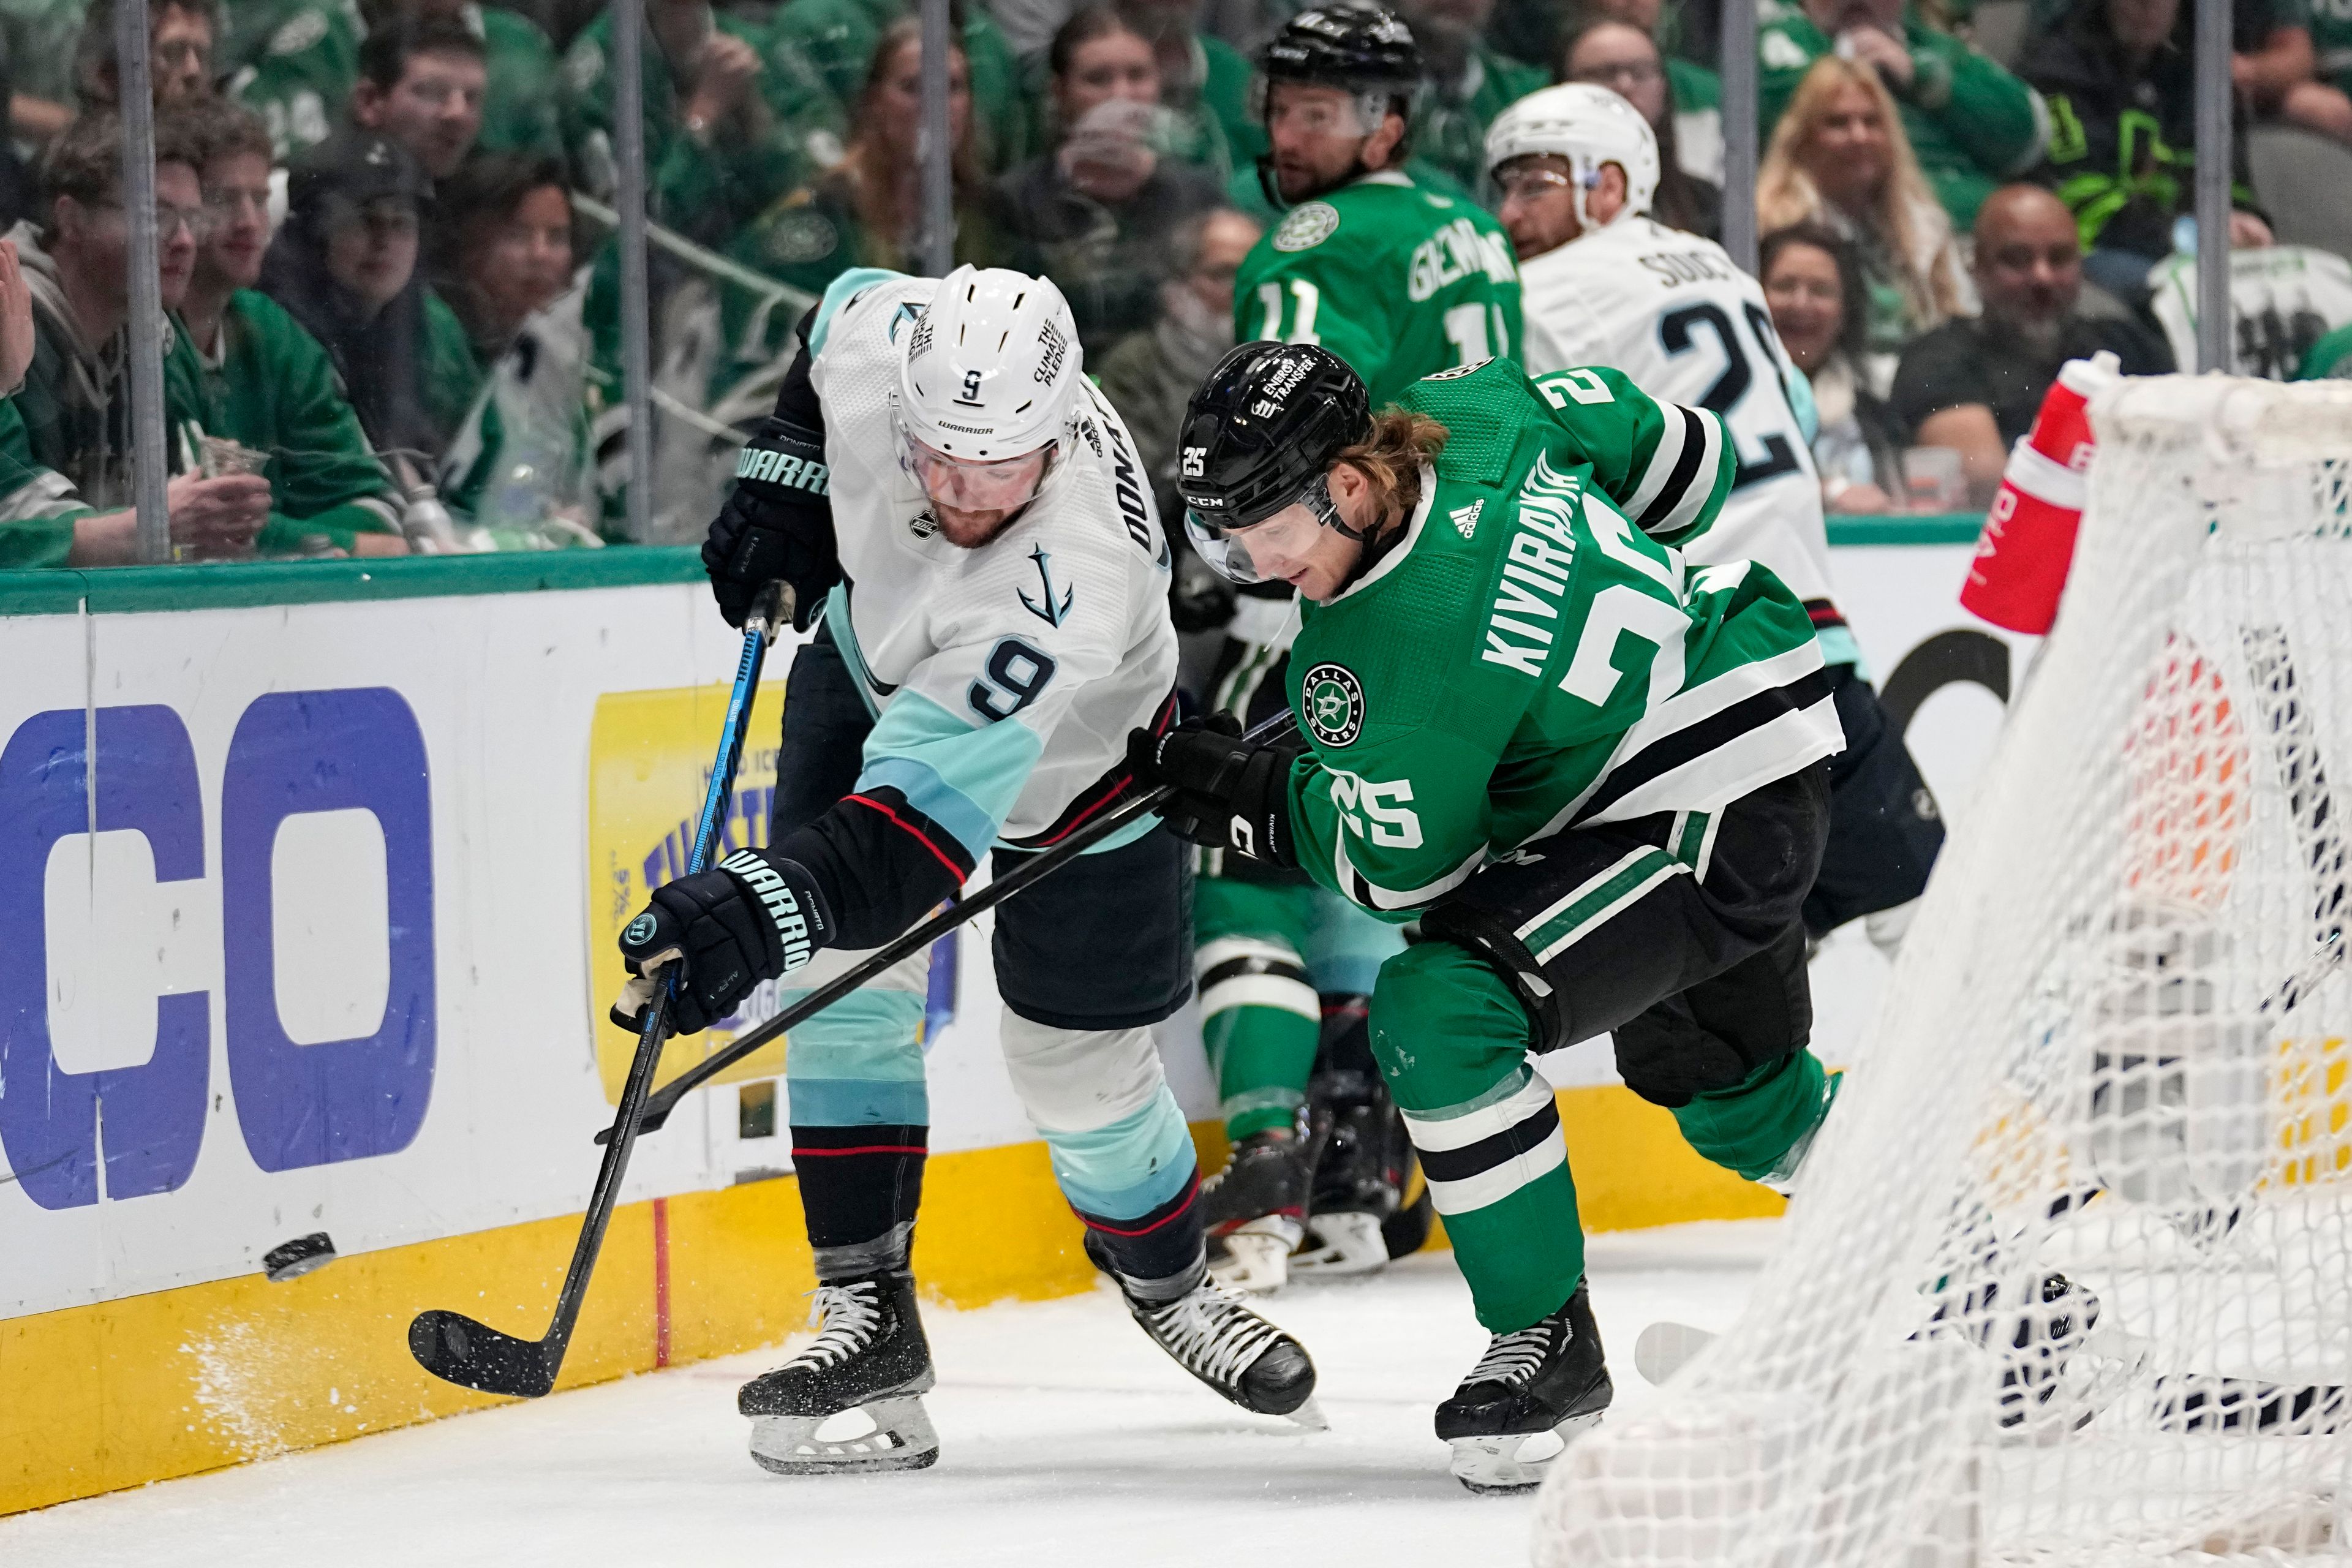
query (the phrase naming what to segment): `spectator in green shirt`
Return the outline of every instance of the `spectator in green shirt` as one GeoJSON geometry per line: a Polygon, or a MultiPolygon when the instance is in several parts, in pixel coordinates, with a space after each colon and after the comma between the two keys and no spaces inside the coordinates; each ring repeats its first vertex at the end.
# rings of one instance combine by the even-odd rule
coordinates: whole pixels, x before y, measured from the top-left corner
{"type": "MultiPolygon", "coordinates": [[[[911,16],[909,0],[790,0],[778,9],[761,44],[772,94],[812,72],[836,105],[847,107],[857,97],[877,46],[891,23],[911,16]]],[[[1002,172],[1029,155],[1030,116],[1024,100],[1022,69],[1011,43],[979,0],[950,0],[951,23],[967,59],[976,117],[974,134],[982,165],[992,173],[1002,172]]]]}
{"type": "Polygon", "coordinates": [[[1504,56],[1481,36],[1495,8],[1495,0],[1393,0],[1393,8],[1421,46],[1424,65],[1424,89],[1413,117],[1412,142],[1415,157],[1444,173],[1461,188],[1476,193],[1487,186],[1485,140],[1486,126],[1504,108],[1549,82],[1547,68],[1504,56]]]}
{"type": "MultiPolygon", "coordinates": [[[[212,96],[215,80],[214,60],[222,22],[218,0],[169,0],[151,7],[149,24],[149,65],[152,100],[159,107],[212,96]]],[[[110,0],[91,0],[76,48],[73,75],[77,92],[84,105],[111,108],[119,106],[119,73],[114,34],[114,6],[110,0]]]]}
{"type": "Polygon", "coordinates": [[[165,368],[184,404],[193,405],[201,431],[267,453],[272,512],[257,542],[263,554],[299,554],[328,547],[351,554],[405,554],[400,524],[403,499],[373,451],[325,349],[277,304],[255,289],[268,246],[272,144],[267,127],[256,112],[231,101],[215,100],[188,110],[181,119],[197,156],[207,224],[178,310],[176,341],[165,368]]]}
{"type": "Polygon", "coordinates": [[[1256,159],[1268,149],[1264,128],[1250,109],[1251,63],[1232,43],[1199,28],[1200,0],[1117,0],[1118,9],[1129,28],[1150,43],[1160,69],[1161,103],[1181,117],[1213,121],[1223,144],[1230,174],[1251,179],[1256,159]]]}
{"type": "MultiPolygon", "coordinates": [[[[91,565],[128,563],[136,557],[136,522],[127,507],[133,494],[126,343],[130,310],[128,221],[121,204],[121,121],[110,112],[90,112],[52,142],[43,157],[39,217],[18,225],[10,236],[30,298],[34,345],[20,384],[0,417],[0,513],[10,520],[0,554],[19,563],[91,565]]],[[[168,481],[166,495],[172,542],[191,559],[247,555],[268,517],[271,492],[265,478],[242,475],[212,479],[184,472],[168,481]]],[[[173,116],[156,125],[155,196],[160,291],[166,310],[179,303],[192,275],[198,227],[205,222],[194,151],[173,116]]],[[[165,416],[172,425],[196,412],[167,382],[165,416]]],[[[9,291],[0,279],[0,317],[9,291]]]]}
{"type": "Polygon", "coordinates": [[[348,132],[310,150],[294,163],[289,180],[289,216],[264,260],[261,289],[323,344],[342,379],[372,447],[390,461],[404,489],[414,489],[402,466],[428,463],[439,454],[473,400],[479,375],[463,325],[418,273],[420,205],[430,188],[415,161],[396,141],[362,132],[348,132]]]}
{"type": "Polygon", "coordinates": [[[1957,229],[1968,228],[1984,197],[2000,184],[2032,170],[2042,155],[2048,127],[2043,107],[2032,88],[1965,43],[1930,25],[1903,0],[1807,0],[1764,25],[1759,37],[1761,130],[1769,137],[1816,60],[1833,56],[1871,68],[1895,98],[1908,141],[1937,199],[1957,229]]]}
{"type": "MultiPolygon", "coordinates": [[[[730,14],[715,13],[706,0],[647,0],[642,59],[643,121],[651,216],[705,246],[724,247],[755,214],[839,156],[842,120],[838,106],[817,79],[790,61],[762,62],[760,29],[730,14]]],[[[590,195],[609,200],[616,185],[613,135],[615,95],[611,68],[612,17],[609,9],[583,29],[566,52],[562,68],[564,136],[572,167],[590,195]]]]}

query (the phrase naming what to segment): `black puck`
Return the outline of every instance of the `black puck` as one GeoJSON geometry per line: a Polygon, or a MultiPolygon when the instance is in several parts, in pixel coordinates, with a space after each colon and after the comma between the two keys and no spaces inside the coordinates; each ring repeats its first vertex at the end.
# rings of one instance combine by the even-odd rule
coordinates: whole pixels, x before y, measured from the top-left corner
{"type": "Polygon", "coordinates": [[[291,1239],[265,1253],[262,1260],[266,1278],[273,1282],[284,1282],[310,1272],[336,1259],[336,1252],[330,1237],[323,1231],[291,1239]]]}

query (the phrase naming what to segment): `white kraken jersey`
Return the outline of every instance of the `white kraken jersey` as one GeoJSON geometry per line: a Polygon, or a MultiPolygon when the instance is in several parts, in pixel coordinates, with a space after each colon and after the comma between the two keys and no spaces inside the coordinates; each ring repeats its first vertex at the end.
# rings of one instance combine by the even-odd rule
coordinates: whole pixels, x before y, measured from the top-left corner
{"type": "Polygon", "coordinates": [[[957,838],[972,862],[998,841],[1030,849],[1055,842],[1098,812],[1119,784],[1129,731],[1159,719],[1171,703],[1179,653],[1168,610],[1170,553],[1131,438],[1108,401],[1084,379],[1042,491],[1002,535],[976,551],[957,547],[940,534],[921,485],[903,468],[894,413],[900,338],[929,299],[937,281],[866,268],[845,276],[828,290],[811,334],[813,384],[823,405],[833,514],[845,580],[828,598],[827,625],[878,720],[865,747],[860,792],[887,786],[957,838]]]}
{"type": "Polygon", "coordinates": [[[1811,605],[1822,605],[1831,596],[1826,537],[1818,478],[1784,378],[1794,374],[1771,324],[1760,288],[1715,242],[1639,217],[1626,217],[1522,264],[1525,368],[1531,376],[1589,364],[1618,368],[1654,399],[1707,408],[1723,416],[1737,449],[1738,470],[1719,517],[1709,529],[1680,547],[1694,564],[1754,559],[1811,605]]]}

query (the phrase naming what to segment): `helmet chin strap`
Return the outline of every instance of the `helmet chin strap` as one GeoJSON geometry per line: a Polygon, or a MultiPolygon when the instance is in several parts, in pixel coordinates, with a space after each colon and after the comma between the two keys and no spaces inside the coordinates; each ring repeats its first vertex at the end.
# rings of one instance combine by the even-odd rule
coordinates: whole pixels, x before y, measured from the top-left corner
{"type": "Polygon", "coordinates": [[[1360,531],[1345,522],[1329,491],[1328,472],[1314,480],[1300,499],[1324,526],[1361,545],[1358,559],[1339,584],[1341,593],[1362,579],[1392,550],[1404,534],[1402,528],[1379,529],[1377,519],[1373,526],[1360,531]]]}

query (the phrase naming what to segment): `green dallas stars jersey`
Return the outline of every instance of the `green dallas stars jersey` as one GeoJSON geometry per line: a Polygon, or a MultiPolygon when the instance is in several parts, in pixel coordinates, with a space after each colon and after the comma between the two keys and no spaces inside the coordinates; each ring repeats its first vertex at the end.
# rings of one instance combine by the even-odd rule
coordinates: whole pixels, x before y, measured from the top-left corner
{"type": "Polygon", "coordinates": [[[1695,569],[1664,542],[1696,533],[1722,504],[1732,468],[1716,416],[1652,401],[1615,371],[1572,370],[1535,383],[1500,361],[1422,381],[1399,400],[1451,432],[1402,544],[1330,605],[1306,604],[1289,663],[1292,699],[1312,748],[1291,774],[1294,835],[1302,866],[1318,881],[1391,920],[1406,920],[1496,858],[1565,828],[1668,812],[1706,814],[1844,745],[1810,619],[1801,602],[1764,567],[1743,562],[1695,569]]]}
{"type": "Polygon", "coordinates": [[[1520,289],[1510,240],[1492,217],[1471,202],[1420,188],[1401,174],[1383,171],[1293,208],[1252,250],[1236,277],[1234,301],[1236,342],[1265,339],[1321,344],[1347,362],[1365,380],[1375,410],[1394,400],[1421,377],[1452,367],[1516,355],[1520,333],[1520,289]]]}

